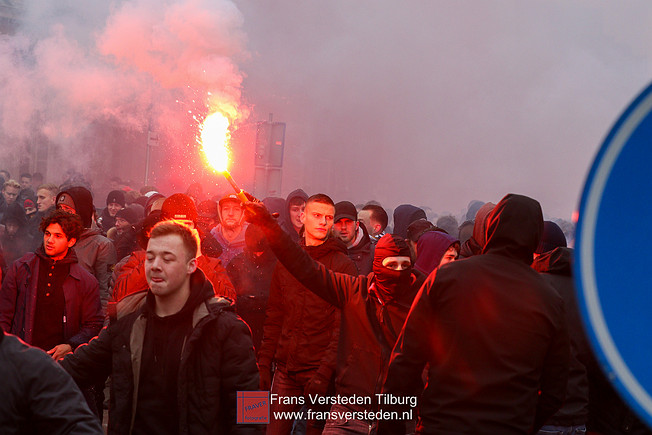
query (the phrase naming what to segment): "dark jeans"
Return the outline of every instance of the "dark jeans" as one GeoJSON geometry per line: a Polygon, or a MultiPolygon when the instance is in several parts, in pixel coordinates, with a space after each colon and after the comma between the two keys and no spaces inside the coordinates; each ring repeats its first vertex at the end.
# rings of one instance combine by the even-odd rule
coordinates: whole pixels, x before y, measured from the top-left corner
{"type": "MultiPolygon", "coordinates": [[[[276,394],[280,397],[298,397],[303,396],[305,386],[310,379],[314,376],[316,370],[309,370],[298,372],[286,372],[284,368],[278,367],[275,372],[271,389],[271,394],[276,394]]],[[[274,419],[274,413],[281,412],[297,412],[302,408],[302,404],[282,404],[277,401],[270,404],[271,419],[266,432],[267,435],[289,435],[292,430],[294,419],[274,419]]],[[[306,435],[321,434],[325,421],[308,420],[306,426],[306,435]]],[[[311,407],[309,397],[304,397],[305,404],[317,411],[327,411],[329,407],[311,407]]]]}
{"type": "MultiPolygon", "coordinates": [[[[376,434],[376,423],[371,421],[338,419],[329,419],[326,423],[322,435],[372,435],[376,434]]],[[[356,411],[355,409],[347,407],[346,405],[334,404],[331,408],[331,412],[336,413],[343,413],[356,411]]]]}

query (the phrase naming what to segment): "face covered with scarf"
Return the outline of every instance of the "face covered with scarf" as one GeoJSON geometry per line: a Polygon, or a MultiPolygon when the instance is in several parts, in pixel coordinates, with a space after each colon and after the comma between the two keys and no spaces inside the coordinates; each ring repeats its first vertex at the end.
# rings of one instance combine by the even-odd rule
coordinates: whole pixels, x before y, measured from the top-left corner
{"type": "MultiPolygon", "coordinates": [[[[401,270],[394,270],[383,265],[383,261],[389,257],[405,257],[410,258],[410,250],[405,240],[392,234],[387,234],[378,241],[375,250],[373,265],[373,270],[375,277],[375,288],[378,296],[381,300],[386,301],[394,299],[408,289],[412,282],[412,265],[401,270]]],[[[385,264],[389,263],[385,260],[385,264]]]]}

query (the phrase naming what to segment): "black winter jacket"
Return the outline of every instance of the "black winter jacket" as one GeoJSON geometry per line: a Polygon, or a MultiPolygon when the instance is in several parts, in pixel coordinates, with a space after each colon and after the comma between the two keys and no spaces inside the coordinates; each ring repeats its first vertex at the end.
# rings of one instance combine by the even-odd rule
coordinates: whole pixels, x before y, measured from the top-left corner
{"type": "Polygon", "coordinates": [[[347,251],[349,256],[355,263],[359,275],[367,275],[372,271],[373,255],[374,250],[368,233],[364,225],[360,225],[359,230],[363,232],[363,236],[361,240],[357,245],[350,247],[347,251]]]}
{"type": "MultiPolygon", "coordinates": [[[[353,276],[331,271],[311,258],[300,248],[273,222],[268,222],[263,228],[274,252],[279,260],[296,279],[312,292],[329,303],[341,309],[340,339],[337,353],[336,392],[341,395],[350,395],[355,394],[375,399],[374,393],[379,393],[394,342],[402,326],[414,296],[423,281],[414,276],[412,284],[399,297],[383,305],[376,296],[368,291],[374,280],[374,274],[353,276]]],[[[370,405],[362,406],[367,409],[375,409],[375,402],[370,405]]]]}
{"type": "Polygon", "coordinates": [[[563,406],[544,424],[559,426],[573,426],[582,425],[587,423],[589,408],[589,390],[587,374],[587,368],[591,360],[591,351],[585,335],[580,316],[572,275],[572,249],[560,247],[539,256],[532,264],[532,268],[541,274],[552,287],[556,289],[564,301],[571,346],[571,354],[569,368],[569,374],[565,400],[563,406]]]}
{"type": "MultiPolygon", "coordinates": [[[[255,427],[236,423],[236,391],[257,390],[259,382],[249,327],[234,313],[234,304],[228,299],[214,297],[212,286],[199,269],[191,277],[191,291],[201,291],[206,298],[194,308],[192,330],[186,340],[180,362],[178,382],[179,434],[236,434],[256,433],[255,427]]],[[[146,292],[139,292],[123,298],[116,306],[117,319],[101,331],[99,336],[64,359],[61,363],[79,385],[87,385],[112,375],[108,434],[130,434],[133,427],[140,372],[148,368],[140,366],[147,320],[143,313],[146,292]]]]}
{"type": "MultiPolygon", "coordinates": [[[[339,309],[314,294],[292,276],[290,271],[281,264],[277,264],[272,279],[267,309],[262,342],[258,357],[260,366],[270,367],[272,359],[289,371],[297,371],[316,369],[326,379],[330,379],[334,373],[336,364],[337,344],[339,340],[340,314],[339,309]]],[[[310,255],[314,260],[318,261],[328,269],[354,276],[358,274],[355,265],[346,255],[346,247],[339,239],[329,238],[322,245],[305,247],[304,251],[291,241],[293,247],[310,255]]]]}
{"type": "MultiPolygon", "coordinates": [[[[416,433],[495,434],[513,434],[536,433],[540,427],[563,403],[568,372],[569,343],[562,297],[529,265],[543,230],[542,212],[538,202],[520,195],[507,195],[495,208],[488,220],[487,239],[482,254],[444,265],[429,276],[416,299],[394,350],[383,392],[397,396],[419,395],[423,391],[422,372],[428,362],[428,383],[419,400],[420,421],[416,433]]],[[[378,433],[400,434],[395,422],[381,421],[378,433]]]]}

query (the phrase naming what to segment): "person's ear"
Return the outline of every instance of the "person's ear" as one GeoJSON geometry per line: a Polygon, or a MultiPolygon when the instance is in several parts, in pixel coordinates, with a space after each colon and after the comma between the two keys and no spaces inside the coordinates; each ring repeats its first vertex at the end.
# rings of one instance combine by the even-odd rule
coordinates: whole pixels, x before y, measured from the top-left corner
{"type": "Polygon", "coordinates": [[[68,248],[70,248],[74,246],[76,242],[76,239],[74,238],[70,238],[68,241],[68,245],[67,243],[68,248]]]}
{"type": "Polygon", "coordinates": [[[187,267],[187,273],[190,274],[194,273],[196,271],[197,267],[197,259],[194,257],[188,262],[187,267]]]}

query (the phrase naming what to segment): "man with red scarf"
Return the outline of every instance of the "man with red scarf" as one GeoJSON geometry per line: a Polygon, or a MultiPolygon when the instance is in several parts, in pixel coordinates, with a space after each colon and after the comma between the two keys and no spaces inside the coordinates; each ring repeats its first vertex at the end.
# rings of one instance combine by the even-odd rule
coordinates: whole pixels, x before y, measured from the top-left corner
{"type": "Polygon", "coordinates": [[[341,324],[337,363],[336,393],[340,396],[357,396],[362,404],[332,404],[331,417],[354,411],[357,418],[350,420],[329,418],[322,434],[351,433],[369,434],[376,421],[372,414],[378,409],[377,398],[387,369],[390,353],[407,315],[414,297],[423,281],[423,276],[415,274],[411,263],[409,247],[402,238],[389,234],[382,237],[376,245],[372,273],[355,277],[327,270],[324,266],[314,260],[285,234],[262,203],[246,203],[245,208],[247,220],[263,229],[274,252],[279,260],[292,275],[307,288],[328,302],[341,309],[341,324]]]}

